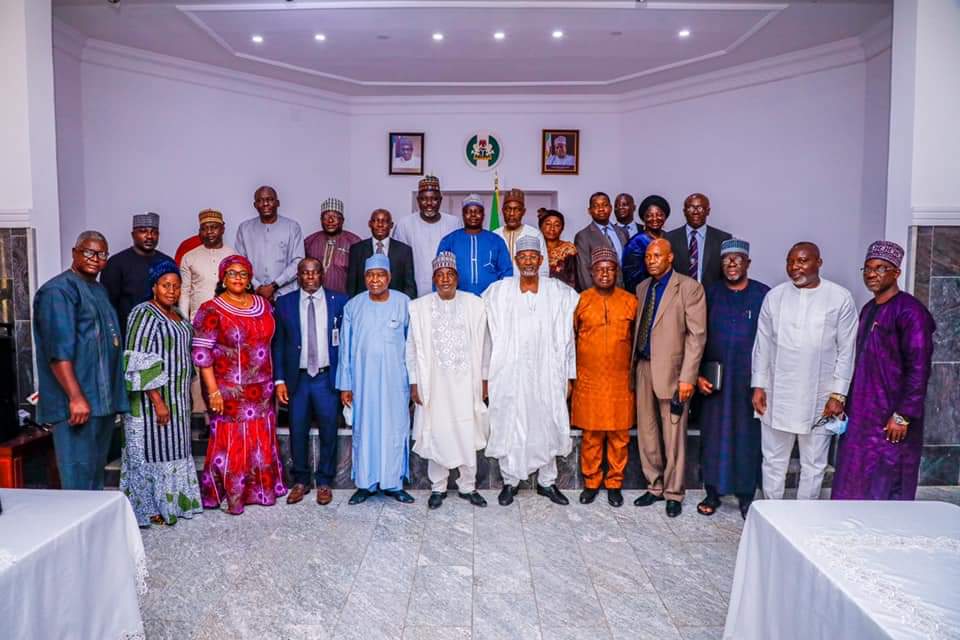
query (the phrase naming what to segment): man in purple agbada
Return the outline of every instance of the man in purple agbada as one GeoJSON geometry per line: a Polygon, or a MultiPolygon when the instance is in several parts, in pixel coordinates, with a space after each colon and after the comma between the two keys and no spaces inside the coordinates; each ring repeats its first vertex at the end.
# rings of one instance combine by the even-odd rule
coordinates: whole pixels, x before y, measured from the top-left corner
{"type": "Polygon", "coordinates": [[[849,422],[846,433],[840,437],[832,494],[833,499],[910,500],[915,499],[923,439],[924,404],[931,367],[935,322],[926,307],[910,294],[899,290],[897,283],[904,250],[894,242],[878,241],[869,246],[863,269],[864,283],[875,297],[861,309],[857,343],[855,369],[846,407],[849,422]]]}

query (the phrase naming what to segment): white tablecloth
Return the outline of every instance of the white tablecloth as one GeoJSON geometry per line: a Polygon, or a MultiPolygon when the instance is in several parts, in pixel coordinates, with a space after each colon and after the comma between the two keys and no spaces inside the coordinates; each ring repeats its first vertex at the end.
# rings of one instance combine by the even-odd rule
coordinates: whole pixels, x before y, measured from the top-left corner
{"type": "Polygon", "coordinates": [[[21,640],[97,639],[142,638],[144,632],[137,595],[144,591],[145,565],[143,545],[133,512],[125,495],[115,491],[60,491],[0,489],[3,511],[0,515],[0,637],[21,640]]]}
{"type": "Polygon", "coordinates": [[[885,638],[942,640],[960,638],[960,507],[938,502],[756,501],[748,517],[740,542],[724,637],[739,640],[815,640],[819,639],[876,640],[885,638]]]}

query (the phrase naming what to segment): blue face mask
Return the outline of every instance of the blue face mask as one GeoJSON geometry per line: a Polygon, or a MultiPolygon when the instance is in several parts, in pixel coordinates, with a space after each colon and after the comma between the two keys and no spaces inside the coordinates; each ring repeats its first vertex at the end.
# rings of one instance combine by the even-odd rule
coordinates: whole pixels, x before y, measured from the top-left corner
{"type": "Polygon", "coordinates": [[[814,424],[814,428],[822,426],[828,434],[840,436],[846,432],[848,421],[848,416],[844,413],[838,416],[832,417],[822,417],[814,424]]]}

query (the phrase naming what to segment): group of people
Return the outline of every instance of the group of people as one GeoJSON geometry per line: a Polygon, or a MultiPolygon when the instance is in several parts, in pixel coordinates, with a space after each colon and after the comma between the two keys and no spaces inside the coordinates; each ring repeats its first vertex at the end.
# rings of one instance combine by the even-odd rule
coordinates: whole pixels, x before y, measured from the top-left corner
{"type": "Polygon", "coordinates": [[[707,494],[696,509],[712,516],[724,494],[736,495],[744,518],[759,486],[766,498],[781,499],[794,442],[800,447],[799,499],[819,498],[832,434],[841,434],[832,497],[852,499],[913,499],[916,489],[935,322],[922,304],[897,286],[904,250],[892,242],[876,241],[867,249],[862,279],[875,298],[857,314],[850,291],[819,276],[823,262],[816,244],[799,241],[786,254],[787,281],[773,288],[749,278],[750,244],[708,224],[710,199],[696,192],[683,201],[684,225],[665,233],[670,207],[665,198],[651,194],[637,206],[629,194],[594,193],[587,204],[591,221],[571,243],[560,239],[566,221],[559,210],[541,209],[537,227],[524,224],[525,195],[517,188],[503,194],[503,227],[486,231],[484,203],[476,194],[463,199],[461,219],[442,213],[440,180],[428,175],[418,184],[418,211],[395,222],[387,209],[372,211],[366,240],[344,229],[344,203],[332,197],[321,205],[320,230],[304,238],[298,223],[280,215],[277,191],[265,185],[254,194],[255,217],[240,224],[232,247],[225,244],[222,213],[201,210],[198,233],[182,243],[175,260],[157,251],[160,217],[152,213],[133,216],[132,247],[110,257],[106,239],[95,230],[79,234],[69,269],[42,285],[34,300],[34,321],[40,396],[37,420],[51,423],[64,488],[100,489],[116,415],[123,416],[124,442],[121,481],[141,525],[168,523],[223,505],[236,515],[248,504],[300,503],[315,485],[318,504],[332,501],[339,416],[352,426],[352,476],[356,489],[349,504],[359,504],[378,492],[406,504],[412,417],[413,451],[428,461],[431,509],[443,505],[454,468],[457,495],[479,507],[487,504],[476,488],[477,451],[496,460],[503,483],[497,502],[509,506],[522,483],[535,473],[536,492],[561,505],[569,502],[557,486],[557,458],[572,451],[571,426],[582,429],[580,503],[591,503],[604,488],[609,504],[619,508],[633,427],[647,490],[633,502],[640,507],[664,501],[668,517],[680,515],[685,492],[687,422],[695,419],[701,434],[701,475],[707,494]],[[190,414],[200,411],[209,417],[210,440],[199,484],[190,451],[190,414]],[[277,444],[276,404],[289,408],[291,469],[289,490],[277,444]],[[316,459],[311,466],[308,443],[311,424],[318,428],[316,459]]]}

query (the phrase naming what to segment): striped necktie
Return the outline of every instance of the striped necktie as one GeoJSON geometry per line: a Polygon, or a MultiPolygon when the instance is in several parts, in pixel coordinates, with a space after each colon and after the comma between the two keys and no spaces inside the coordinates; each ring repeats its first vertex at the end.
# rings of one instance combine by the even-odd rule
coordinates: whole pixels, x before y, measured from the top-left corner
{"type": "Polygon", "coordinates": [[[692,230],[690,235],[689,248],[689,276],[694,279],[699,281],[698,275],[699,273],[699,252],[697,232],[696,230],[692,230]]]}

